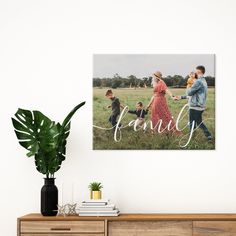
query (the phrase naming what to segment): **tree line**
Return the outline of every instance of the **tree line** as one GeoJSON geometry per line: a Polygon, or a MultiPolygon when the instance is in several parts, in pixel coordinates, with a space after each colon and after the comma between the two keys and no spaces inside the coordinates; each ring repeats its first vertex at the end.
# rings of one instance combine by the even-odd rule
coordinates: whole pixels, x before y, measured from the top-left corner
{"type": "MultiPolygon", "coordinates": [[[[101,87],[99,88],[105,87],[109,87],[114,89],[117,88],[142,88],[151,87],[152,83],[152,77],[148,77],[138,78],[136,76],[132,75],[129,76],[124,78],[117,74],[116,74],[111,78],[93,78],[93,87],[101,87]]],[[[187,81],[189,77],[188,75],[184,77],[180,75],[176,75],[172,76],[169,75],[169,76],[162,78],[168,87],[172,87],[179,88],[186,87],[187,81]]],[[[210,76],[206,76],[205,78],[209,87],[215,87],[215,77],[210,76]]]]}

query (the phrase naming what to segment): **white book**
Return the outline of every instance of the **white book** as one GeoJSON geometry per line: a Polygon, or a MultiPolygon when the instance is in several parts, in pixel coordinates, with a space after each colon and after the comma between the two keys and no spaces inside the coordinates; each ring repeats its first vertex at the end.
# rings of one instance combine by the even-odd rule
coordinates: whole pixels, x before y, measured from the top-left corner
{"type": "Polygon", "coordinates": [[[119,213],[119,210],[117,209],[109,211],[90,211],[80,210],[78,211],[80,215],[81,214],[105,214],[103,215],[115,214],[119,213]]]}
{"type": "Polygon", "coordinates": [[[108,204],[106,203],[101,202],[99,203],[92,203],[82,202],[82,206],[105,206],[108,204]]]}
{"type": "Polygon", "coordinates": [[[94,213],[85,212],[87,213],[80,213],[79,211],[79,216],[107,216],[105,217],[110,216],[119,216],[120,212],[119,211],[117,212],[106,214],[108,213],[105,214],[100,212],[94,213]]]}
{"type": "Polygon", "coordinates": [[[108,214],[98,213],[94,214],[88,213],[79,213],[79,216],[98,216],[96,217],[102,216],[100,217],[104,216],[107,217],[107,216],[111,217],[115,217],[119,216],[119,212],[117,213],[112,213],[108,214]]]}
{"type": "Polygon", "coordinates": [[[83,205],[79,207],[79,210],[86,211],[110,211],[115,209],[115,205],[114,204],[110,204],[108,205],[100,206],[94,205],[96,206],[92,205],[87,205],[85,206],[83,205]]]}
{"type": "Polygon", "coordinates": [[[103,202],[108,203],[109,201],[109,199],[88,199],[90,200],[86,200],[82,202],[89,203],[96,203],[103,202]]]}
{"type": "Polygon", "coordinates": [[[95,206],[104,206],[108,204],[109,200],[105,200],[101,199],[102,200],[90,200],[84,201],[82,202],[82,206],[92,206],[90,205],[95,206]]]}

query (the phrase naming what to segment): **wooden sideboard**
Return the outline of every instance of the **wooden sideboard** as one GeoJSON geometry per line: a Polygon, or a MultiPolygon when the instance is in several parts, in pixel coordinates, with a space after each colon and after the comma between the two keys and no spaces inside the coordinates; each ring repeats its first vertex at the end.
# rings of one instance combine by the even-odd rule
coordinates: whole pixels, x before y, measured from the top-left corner
{"type": "Polygon", "coordinates": [[[18,218],[18,236],[66,236],[70,235],[77,236],[236,236],[236,214],[122,214],[118,217],[91,217],[69,216],[44,217],[39,214],[31,214],[18,218]]]}

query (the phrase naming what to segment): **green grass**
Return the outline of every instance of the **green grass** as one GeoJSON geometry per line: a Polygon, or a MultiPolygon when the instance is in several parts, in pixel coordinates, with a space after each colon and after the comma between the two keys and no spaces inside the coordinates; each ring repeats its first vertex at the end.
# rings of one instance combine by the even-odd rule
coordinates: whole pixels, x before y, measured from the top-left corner
{"type": "MultiPolygon", "coordinates": [[[[120,142],[115,142],[113,132],[110,130],[103,130],[93,127],[93,149],[100,150],[113,149],[111,150],[129,149],[133,150],[138,149],[144,150],[161,149],[167,150],[176,149],[181,149],[179,142],[180,138],[185,135],[188,136],[189,132],[188,128],[184,129],[182,136],[170,136],[158,134],[152,134],[149,128],[145,133],[142,130],[134,131],[133,127],[127,127],[121,130],[122,134],[122,138],[120,142]]],[[[110,101],[104,96],[106,89],[93,88],[93,124],[100,127],[107,128],[111,128],[111,124],[107,121],[111,113],[111,109],[106,109],[107,105],[110,105],[110,101]]],[[[136,102],[141,101],[146,107],[152,95],[152,89],[114,89],[113,91],[120,100],[121,104],[127,106],[131,109],[135,109],[136,102]]],[[[210,87],[207,102],[207,108],[203,115],[203,119],[207,121],[205,123],[214,137],[215,135],[215,89],[210,87]],[[209,121],[208,118],[212,118],[209,121]]],[[[202,130],[198,129],[188,146],[183,149],[202,150],[208,150],[215,149],[215,141],[208,142],[203,134],[202,130]]],[[[168,105],[171,112],[175,119],[186,102],[188,100],[174,101],[167,96],[168,105]]],[[[132,120],[136,119],[135,115],[127,114],[122,121],[122,125],[127,125],[132,120]]],[[[170,89],[174,95],[185,95],[185,89],[170,89]]],[[[186,115],[181,122],[181,127],[187,126],[188,116],[186,115]]],[[[150,120],[150,112],[146,117],[146,121],[150,120]]],[[[187,142],[186,137],[182,142],[187,142]]]]}

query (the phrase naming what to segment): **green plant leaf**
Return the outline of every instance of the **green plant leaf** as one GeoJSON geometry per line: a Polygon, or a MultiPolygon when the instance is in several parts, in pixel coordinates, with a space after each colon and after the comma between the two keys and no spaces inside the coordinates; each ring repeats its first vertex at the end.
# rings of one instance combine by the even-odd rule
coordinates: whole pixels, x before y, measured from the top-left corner
{"type": "Polygon", "coordinates": [[[36,168],[40,173],[45,174],[48,178],[50,174],[52,178],[55,172],[59,170],[62,163],[65,159],[67,139],[69,135],[70,131],[70,121],[73,116],[79,108],[83,106],[86,102],[82,102],[73,109],[66,117],[62,124],[59,123],[55,124],[55,122],[50,120],[47,116],[38,111],[31,111],[22,109],[18,109],[14,116],[17,118],[12,118],[12,122],[15,129],[15,132],[21,146],[22,146],[29,151],[27,154],[28,157],[35,156],[35,162],[36,168]]]}
{"type": "Polygon", "coordinates": [[[70,121],[72,117],[76,112],[76,111],[84,105],[85,105],[85,102],[83,102],[81,103],[75,107],[74,108],[67,116],[64,120],[62,124],[62,126],[63,128],[67,126],[70,121]]]}
{"type": "Polygon", "coordinates": [[[90,183],[88,187],[89,187],[90,191],[101,191],[101,190],[103,187],[101,183],[97,182],[94,182],[90,183]]]}
{"type": "Polygon", "coordinates": [[[28,150],[27,156],[31,156],[36,155],[39,149],[43,149],[46,153],[56,147],[56,140],[54,137],[58,132],[57,128],[53,122],[47,117],[40,112],[36,111],[30,112],[32,111],[22,109],[18,109],[15,115],[16,119],[12,118],[12,122],[15,129],[15,132],[21,146],[22,146],[28,150]]]}
{"type": "Polygon", "coordinates": [[[68,138],[70,131],[70,126],[71,122],[70,121],[71,119],[78,109],[82,107],[85,103],[86,102],[82,102],[73,109],[66,117],[61,126],[58,122],[57,127],[59,131],[57,147],[58,159],[61,161],[65,160],[66,150],[66,143],[67,143],[66,139],[68,138]]]}

